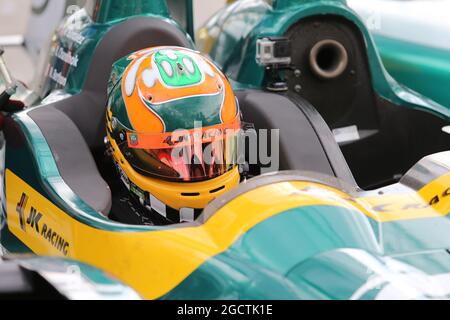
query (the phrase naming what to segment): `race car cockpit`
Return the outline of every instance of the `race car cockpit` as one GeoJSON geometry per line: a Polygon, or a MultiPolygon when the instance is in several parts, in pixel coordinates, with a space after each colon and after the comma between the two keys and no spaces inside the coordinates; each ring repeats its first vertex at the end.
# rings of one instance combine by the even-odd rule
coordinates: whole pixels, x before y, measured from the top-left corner
{"type": "MultiPolygon", "coordinates": [[[[185,92],[156,90],[162,84],[195,93],[203,75],[196,69],[202,63],[191,40],[168,16],[157,13],[138,16],[133,15],[84,28],[77,36],[71,28],[59,30],[60,41],[54,48],[56,64],[51,63],[46,79],[63,93],[60,97],[55,90],[39,105],[6,113],[0,136],[0,155],[4,160],[2,186],[1,245],[8,252],[32,252],[38,255],[64,257],[92,265],[114,276],[148,299],[247,299],[374,298],[393,294],[392,285],[402,289],[399,295],[414,292],[413,297],[440,297],[448,295],[448,249],[450,245],[448,214],[450,209],[449,168],[448,137],[441,129],[447,122],[445,116],[413,108],[412,99],[422,99],[407,90],[409,105],[384,101],[375,105],[393,111],[402,124],[422,116],[431,133],[418,142],[418,147],[388,168],[389,160],[377,161],[398,141],[403,142],[418,136],[410,125],[406,130],[386,130],[348,143],[339,143],[331,129],[334,116],[342,111],[332,109],[333,95],[320,96],[321,87],[334,91],[333,86],[315,79],[316,86],[305,88],[305,95],[271,91],[229,80],[231,74],[209,71],[217,67],[211,60],[204,67],[210,97],[187,102],[185,92]],[[235,122],[230,120],[239,110],[244,121],[254,124],[247,129],[260,137],[265,129],[268,135],[258,140],[257,159],[244,159],[243,166],[228,171],[211,166],[202,171],[173,161],[166,149],[185,140],[172,140],[153,129],[159,124],[155,116],[149,121],[120,104],[129,99],[132,105],[165,118],[170,117],[174,108],[216,106],[206,119],[214,126],[221,121],[233,127],[235,122]],[[141,212],[122,209],[128,205],[126,194],[135,193],[134,201],[143,206],[148,205],[162,216],[162,201],[153,201],[158,190],[143,188],[125,163],[129,160],[134,170],[187,181],[187,188],[176,190],[172,197],[194,202],[206,191],[208,199],[199,213],[196,207],[180,208],[177,221],[141,219],[141,212]],[[210,177],[221,177],[230,172],[234,180],[228,191],[225,184],[209,184],[210,177]],[[142,126],[152,124],[151,128],[130,130],[125,125],[127,116],[143,120],[142,126]],[[263,148],[279,157],[279,165],[272,167],[260,153],[263,148]],[[191,180],[206,178],[203,190],[188,190],[191,180]],[[420,285],[431,279],[444,285],[425,290],[420,285]],[[57,48],[69,42],[81,42],[76,51],[57,48]],[[386,287],[377,291],[367,284],[374,277],[386,287]],[[223,110],[227,115],[216,113],[221,98],[231,100],[223,110]],[[65,54],[57,56],[62,50],[79,56],[79,66],[65,54]],[[229,82],[234,94],[221,95],[229,82]],[[119,82],[121,68],[127,70],[124,82],[119,82]],[[125,99],[113,99],[111,93],[120,95],[123,90],[125,99]],[[394,179],[392,175],[399,167],[403,175],[394,179]],[[159,68],[156,74],[148,68],[150,63],[159,68]],[[354,175],[364,184],[361,189],[355,181],[354,175]]],[[[332,9],[354,19],[341,1],[323,1],[323,8],[313,1],[281,1],[276,3],[302,4],[323,14],[332,9]]],[[[369,80],[364,83],[363,68],[357,68],[359,85],[369,90],[365,97],[370,105],[378,98],[369,80]]],[[[250,53],[234,65],[256,65],[252,41],[250,53]]],[[[171,118],[179,122],[195,118],[193,112],[184,111],[171,118]]],[[[104,0],[100,3],[116,10],[124,1],[104,0]]],[[[371,112],[361,100],[356,111],[370,118],[371,112]]],[[[132,2],[164,8],[164,0],[132,2]]],[[[211,153],[221,159],[228,148],[218,147],[211,153]]],[[[388,126],[393,125],[388,112],[378,114],[388,126]]],[[[200,134],[201,146],[210,146],[209,136],[200,134]]],[[[245,76],[263,75],[267,70],[259,66],[256,72],[245,76]]],[[[189,152],[196,155],[195,144],[185,143],[189,152]]],[[[7,106],[10,92],[0,97],[7,106]]],[[[356,82],[338,84],[346,90],[356,82]]],[[[299,20],[305,21],[309,11],[305,10],[299,20]]]]}
{"type": "MultiPolygon", "coordinates": [[[[146,48],[160,46],[171,46],[193,48],[192,42],[175,24],[153,17],[134,17],[114,26],[107,31],[94,50],[82,89],[79,93],[64,99],[49,103],[30,109],[6,119],[4,130],[8,152],[6,156],[6,167],[20,177],[30,176],[37,186],[44,186],[45,191],[60,199],[64,206],[69,208],[76,203],[75,199],[80,199],[80,203],[107,218],[117,205],[116,211],[122,211],[120,197],[110,190],[115,180],[114,175],[104,160],[106,130],[104,120],[108,103],[107,90],[111,67],[114,63],[128,54],[146,48]],[[34,159],[25,164],[23,159],[34,159]],[[42,184],[42,178],[48,182],[42,184]]],[[[321,112],[306,100],[298,95],[270,92],[265,90],[243,89],[236,91],[239,107],[245,120],[254,124],[256,130],[269,130],[269,138],[265,141],[270,144],[270,134],[276,135],[279,129],[279,165],[274,171],[295,170],[320,174],[332,177],[358,188],[349,165],[342,152],[352,147],[338,144],[328,124],[322,116],[324,101],[319,102],[321,112]]],[[[365,155],[359,153],[362,147],[358,147],[351,158],[352,168],[358,168],[358,175],[365,155]],[[360,159],[357,166],[353,164],[354,159],[360,159]]],[[[260,175],[267,163],[258,162],[248,167],[248,177],[260,175]]],[[[446,136],[442,134],[430,150],[442,149],[446,136]]],[[[176,196],[196,198],[197,192],[189,193],[183,192],[176,196]]],[[[111,219],[124,221],[112,214],[111,219]]],[[[330,122],[329,115],[325,114],[326,120],[330,122]]],[[[440,127],[442,120],[436,118],[440,127]]],[[[365,153],[380,151],[366,150],[365,153]]],[[[371,184],[368,180],[364,186],[371,184]]],[[[378,176],[375,182],[379,182],[378,176]]]]}

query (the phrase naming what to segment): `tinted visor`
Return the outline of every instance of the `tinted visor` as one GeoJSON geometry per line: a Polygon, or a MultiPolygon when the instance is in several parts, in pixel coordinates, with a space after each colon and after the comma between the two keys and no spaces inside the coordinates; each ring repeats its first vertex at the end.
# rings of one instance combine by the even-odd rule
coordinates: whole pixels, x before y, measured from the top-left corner
{"type": "Polygon", "coordinates": [[[128,134],[127,141],[118,146],[134,169],[142,174],[152,176],[171,181],[186,182],[209,180],[222,175],[237,166],[238,141],[240,134],[240,125],[238,121],[231,126],[218,126],[213,128],[190,131],[180,131],[170,134],[128,134]]]}

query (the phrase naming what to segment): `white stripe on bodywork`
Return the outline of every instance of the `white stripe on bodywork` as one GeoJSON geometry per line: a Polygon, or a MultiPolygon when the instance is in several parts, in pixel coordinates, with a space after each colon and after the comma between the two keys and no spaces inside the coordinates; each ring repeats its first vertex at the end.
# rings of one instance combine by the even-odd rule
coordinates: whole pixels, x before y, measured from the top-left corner
{"type": "Polygon", "coordinates": [[[373,275],[368,277],[368,280],[359,288],[355,292],[350,298],[350,300],[357,300],[362,298],[371,291],[378,289],[379,291],[375,298],[378,300],[404,300],[430,298],[442,298],[450,295],[450,274],[429,275],[422,271],[410,265],[389,257],[381,258],[377,258],[366,252],[355,250],[346,249],[338,251],[345,253],[366,267],[368,272],[373,275]]]}
{"type": "Polygon", "coordinates": [[[191,208],[182,208],[180,211],[180,222],[194,222],[195,218],[195,210],[191,208]]]}
{"type": "Polygon", "coordinates": [[[161,215],[165,217],[167,217],[166,209],[166,205],[158,199],[152,195],[150,195],[150,204],[152,209],[161,215]]]}
{"type": "Polygon", "coordinates": [[[398,290],[397,283],[389,283],[382,289],[380,291],[376,297],[376,300],[395,300],[406,299],[410,300],[414,299],[435,298],[444,298],[450,296],[450,274],[442,274],[430,276],[430,275],[410,275],[402,275],[399,277],[406,277],[405,282],[408,282],[409,287],[408,291],[404,291],[400,296],[398,290]]]}

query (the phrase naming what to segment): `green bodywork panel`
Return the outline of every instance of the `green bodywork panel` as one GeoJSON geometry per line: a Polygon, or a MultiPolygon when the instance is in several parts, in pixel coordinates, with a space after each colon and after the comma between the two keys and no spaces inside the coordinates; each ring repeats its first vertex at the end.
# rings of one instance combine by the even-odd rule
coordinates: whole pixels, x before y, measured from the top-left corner
{"type": "Polygon", "coordinates": [[[295,284],[289,279],[289,275],[299,263],[324,252],[335,250],[341,248],[359,248],[375,254],[379,251],[375,238],[370,236],[374,232],[364,216],[358,213],[348,212],[344,209],[324,206],[312,206],[289,210],[259,224],[240,239],[228,250],[210,260],[195,272],[182,284],[165,298],[170,299],[184,299],[189,296],[198,299],[298,299],[302,298],[307,299],[302,287],[295,284]],[[223,290],[230,291],[229,295],[223,296],[223,290]],[[233,282],[221,280],[232,278],[233,282]],[[211,276],[214,280],[211,285],[211,276]]]}
{"type": "MultiPolygon", "coordinates": [[[[164,299],[306,299],[374,299],[383,294],[383,289],[389,289],[392,284],[388,279],[402,277],[412,294],[417,287],[424,291],[422,281],[432,281],[434,276],[450,274],[450,254],[444,249],[450,245],[450,238],[437,231],[436,238],[429,234],[430,224],[439,225],[446,229],[450,228],[448,216],[437,221],[423,219],[406,222],[384,223],[377,223],[358,213],[334,207],[322,206],[309,206],[290,210],[280,214],[258,225],[237,241],[230,249],[208,261],[191,275],[177,288],[168,294],[164,299]],[[379,279],[376,285],[354,296],[369,280],[379,279]],[[431,240],[425,240],[421,233],[440,242],[438,246],[431,240]],[[404,243],[413,244],[408,248],[404,243]],[[375,223],[372,229],[371,222],[375,223]],[[385,237],[382,241],[381,234],[385,237]]],[[[421,293],[420,298],[437,297],[430,289],[431,294],[421,293]]],[[[449,291],[440,297],[449,297],[449,291]]]]}
{"type": "Polygon", "coordinates": [[[344,0],[274,0],[272,7],[266,0],[241,0],[227,7],[214,16],[205,26],[210,34],[218,35],[210,51],[211,58],[217,63],[229,77],[237,83],[237,88],[262,88],[265,71],[264,67],[258,65],[256,61],[256,42],[259,37],[282,36],[298,21],[311,16],[324,15],[338,16],[347,19],[359,28],[366,43],[370,68],[374,89],[381,97],[395,104],[417,109],[430,111],[442,117],[450,119],[450,110],[443,106],[427,98],[400,84],[389,75],[383,65],[374,41],[371,35],[359,17],[349,8],[344,0]]]}
{"type": "Polygon", "coordinates": [[[374,35],[375,42],[379,50],[384,64],[389,73],[398,81],[406,85],[412,89],[430,98],[448,108],[450,108],[450,91],[444,85],[450,83],[450,52],[446,50],[425,46],[415,43],[394,39],[384,36],[378,35],[374,35]]]}
{"type": "Polygon", "coordinates": [[[100,7],[99,12],[96,18],[96,23],[102,24],[116,22],[119,20],[126,19],[135,16],[144,16],[150,14],[170,18],[169,10],[165,0],[154,0],[150,1],[134,0],[120,1],[122,0],[102,0],[100,3],[100,7]]]}

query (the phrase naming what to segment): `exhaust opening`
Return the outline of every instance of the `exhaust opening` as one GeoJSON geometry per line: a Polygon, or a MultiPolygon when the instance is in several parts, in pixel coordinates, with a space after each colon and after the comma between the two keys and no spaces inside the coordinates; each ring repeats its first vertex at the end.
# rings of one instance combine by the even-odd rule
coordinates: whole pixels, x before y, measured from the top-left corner
{"type": "Polygon", "coordinates": [[[348,65],[348,54],[344,46],[340,42],[333,40],[328,39],[320,41],[313,46],[310,53],[310,64],[311,68],[315,75],[323,79],[333,79],[339,77],[346,69],[348,65]]]}

